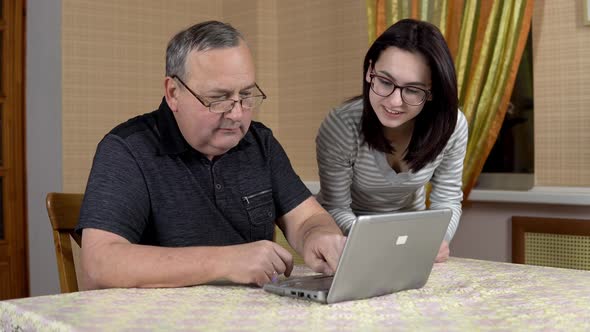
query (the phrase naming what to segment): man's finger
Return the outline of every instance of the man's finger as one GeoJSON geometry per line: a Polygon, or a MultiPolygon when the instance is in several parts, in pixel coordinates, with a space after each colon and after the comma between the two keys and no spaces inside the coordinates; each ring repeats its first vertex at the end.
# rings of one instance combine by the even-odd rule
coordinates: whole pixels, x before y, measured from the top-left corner
{"type": "Polygon", "coordinates": [[[326,254],[324,254],[325,259],[328,266],[331,271],[336,271],[338,264],[339,260],[339,256],[337,252],[332,248],[330,248],[326,254]]]}
{"type": "Polygon", "coordinates": [[[291,273],[293,268],[293,258],[290,252],[284,248],[280,245],[275,243],[273,247],[274,250],[277,255],[285,266],[284,275],[288,277],[291,273]]]}
{"type": "Polygon", "coordinates": [[[316,257],[314,257],[312,261],[308,263],[313,271],[316,272],[329,275],[333,275],[335,270],[332,270],[326,261],[316,257]]]}
{"type": "Polygon", "coordinates": [[[325,254],[324,255],[329,266],[332,271],[336,271],[338,266],[341,255],[346,242],[347,237],[342,237],[337,240],[335,245],[334,246],[330,246],[326,249],[327,253],[325,254]]]}

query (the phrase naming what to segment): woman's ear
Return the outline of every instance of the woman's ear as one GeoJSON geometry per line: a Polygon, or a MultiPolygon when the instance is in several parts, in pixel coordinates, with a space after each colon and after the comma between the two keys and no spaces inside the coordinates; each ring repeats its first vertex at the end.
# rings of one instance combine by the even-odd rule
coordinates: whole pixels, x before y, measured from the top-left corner
{"type": "Polygon", "coordinates": [[[365,79],[367,83],[370,83],[371,81],[371,79],[370,75],[373,71],[372,63],[371,59],[369,62],[369,66],[368,66],[365,79]]]}

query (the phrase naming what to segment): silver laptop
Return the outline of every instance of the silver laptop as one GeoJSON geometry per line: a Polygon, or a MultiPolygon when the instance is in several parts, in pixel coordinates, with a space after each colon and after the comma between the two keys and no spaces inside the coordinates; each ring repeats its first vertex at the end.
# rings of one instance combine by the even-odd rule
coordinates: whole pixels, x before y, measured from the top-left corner
{"type": "Polygon", "coordinates": [[[263,289],[275,294],[326,303],[331,303],[368,298],[392,293],[404,290],[421,288],[427,282],[435,259],[449,224],[452,214],[450,208],[441,210],[432,210],[369,215],[360,216],[352,227],[334,276],[317,275],[284,279],[277,283],[266,284],[263,289]]]}

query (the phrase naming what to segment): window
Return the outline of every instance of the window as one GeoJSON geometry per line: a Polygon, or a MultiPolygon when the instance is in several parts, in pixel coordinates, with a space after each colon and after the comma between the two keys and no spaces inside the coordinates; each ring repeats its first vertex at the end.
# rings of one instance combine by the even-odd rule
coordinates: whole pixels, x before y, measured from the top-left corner
{"type": "Polygon", "coordinates": [[[533,84],[532,32],[529,32],[528,40],[522,55],[509,106],[501,129],[498,135],[496,142],[489,155],[476,185],[476,189],[528,190],[533,187],[534,177],[534,126],[533,115],[534,111],[533,84]]]}

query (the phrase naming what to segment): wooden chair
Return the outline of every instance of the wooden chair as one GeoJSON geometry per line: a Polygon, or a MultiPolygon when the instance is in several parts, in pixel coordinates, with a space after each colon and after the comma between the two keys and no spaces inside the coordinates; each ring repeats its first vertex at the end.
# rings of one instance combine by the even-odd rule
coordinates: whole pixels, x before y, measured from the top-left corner
{"type": "Polygon", "coordinates": [[[590,220],[535,217],[512,216],[512,259],[513,263],[536,265],[585,270],[590,270],[590,220]]]}
{"type": "Polygon", "coordinates": [[[80,210],[82,202],[83,194],[49,193],[46,198],[46,206],[53,230],[54,241],[61,289],[62,293],[74,292],[78,291],[78,286],[71,240],[71,236],[80,247],[81,245],[81,238],[74,230],[78,222],[80,210]]]}

